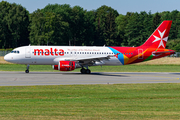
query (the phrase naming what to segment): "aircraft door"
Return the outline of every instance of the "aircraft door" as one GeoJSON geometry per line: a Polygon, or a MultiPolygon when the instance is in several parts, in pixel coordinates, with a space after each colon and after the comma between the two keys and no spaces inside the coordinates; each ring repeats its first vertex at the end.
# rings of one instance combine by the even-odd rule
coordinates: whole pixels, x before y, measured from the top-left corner
{"type": "Polygon", "coordinates": [[[29,47],[27,48],[25,48],[25,58],[31,58],[31,48],[29,47]]]}
{"type": "Polygon", "coordinates": [[[143,49],[138,49],[138,59],[143,59],[143,49]]]}

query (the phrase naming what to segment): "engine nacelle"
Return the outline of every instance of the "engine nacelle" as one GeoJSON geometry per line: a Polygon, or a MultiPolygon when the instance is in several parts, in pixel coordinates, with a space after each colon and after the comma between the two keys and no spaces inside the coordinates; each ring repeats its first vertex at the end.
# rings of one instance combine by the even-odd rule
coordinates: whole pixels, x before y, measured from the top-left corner
{"type": "Polygon", "coordinates": [[[71,71],[75,69],[76,67],[76,63],[73,61],[59,61],[59,64],[57,65],[53,65],[53,69],[55,70],[64,71],[71,71]]]}

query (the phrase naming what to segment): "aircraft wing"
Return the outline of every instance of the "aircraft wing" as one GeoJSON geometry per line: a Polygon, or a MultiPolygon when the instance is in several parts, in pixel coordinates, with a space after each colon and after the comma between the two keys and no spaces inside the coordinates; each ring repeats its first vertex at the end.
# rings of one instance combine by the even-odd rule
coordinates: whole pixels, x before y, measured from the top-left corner
{"type": "Polygon", "coordinates": [[[81,58],[73,59],[76,61],[81,61],[92,60],[96,60],[94,61],[99,60],[101,60],[108,59],[106,60],[111,59],[109,58],[113,56],[100,57],[96,57],[92,56],[92,57],[81,58]]]}
{"type": "Polygon", "coordinates": [[[112,57],[115,55],[107,55],[109,56],[99,57],[94,57],[80,58],[75,59],[72,61],[77,61],[80,63],[78,64],[85,65],[83,64],[92,65],[96,62],[100,62],[98,63],[103,64],[102,60],[109,60],[111,56],[112,57]]]}
{"type": "Polygon", "coordinates": [[[86,64],[90,65],[95,63],[96,62],[101,62],[103,60],[109,60],[111,56],[112,57],[115,55],[107,55],[109,56],[97,57],[93,57],[95,56],[90,57],[80,58],[76,58],[72,59],[68,58],[60,59],[57,58],[53,61],[58,62],[62,60],[69,61],[76,61],[80,64],[86,64]]]}

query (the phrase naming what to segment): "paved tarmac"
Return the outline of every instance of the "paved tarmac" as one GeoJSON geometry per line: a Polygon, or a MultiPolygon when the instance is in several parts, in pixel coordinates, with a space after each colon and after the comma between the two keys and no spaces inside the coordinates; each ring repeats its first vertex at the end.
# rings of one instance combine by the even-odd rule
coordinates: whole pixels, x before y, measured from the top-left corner
{"type": "Polygon", "coordinates": [[[0,86],[22,86],[41,85],[65,85],[84,84],[120,84],[139,83],[180,83],[180,73],[145,73],[135,72],[137,73],[131,72],[122,72],[104,73],[106,72],[101,73],[83,74],[78,73],[74,72],[31,72],[27,74],[23,72],[2,72],[1,70],[0,75],[0,86]]]}

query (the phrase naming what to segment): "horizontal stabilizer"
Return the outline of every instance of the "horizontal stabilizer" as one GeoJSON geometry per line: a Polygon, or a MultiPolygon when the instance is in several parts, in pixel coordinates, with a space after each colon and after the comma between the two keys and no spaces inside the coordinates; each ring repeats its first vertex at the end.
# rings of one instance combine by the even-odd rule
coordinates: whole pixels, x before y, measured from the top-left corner
{"type": "Polygon", "coordinates": [[[174,53],[175,55],[175,51],[161,51],[157,52],[159,51],[156,51],[152,52],[153,57],[154,56],[158,56],[164,54],[169,54],[167,53],[172,54],[174,53]]]}

